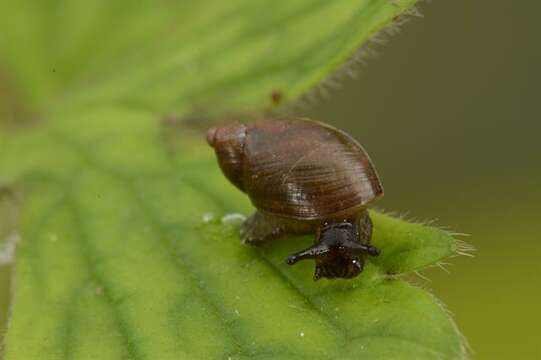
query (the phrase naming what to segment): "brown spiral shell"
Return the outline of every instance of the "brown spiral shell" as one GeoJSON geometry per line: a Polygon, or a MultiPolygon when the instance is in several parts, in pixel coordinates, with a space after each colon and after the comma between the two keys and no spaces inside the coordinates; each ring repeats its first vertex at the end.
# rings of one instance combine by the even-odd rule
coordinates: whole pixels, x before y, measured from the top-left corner
{"type": "Polygon", "coordinates": [[[286,120],[262,120],[247,124],[235,123],[209,130],[207,140],[215,149],[221,169],[229,180],[249,196],[254,206],[263,211],[282,216],[305,220],[321,219],[354,212],[383,195],[383,188],[371,160],[360,144],[345,133],[323,123],[302,119],[288,119],[286,120]]]}

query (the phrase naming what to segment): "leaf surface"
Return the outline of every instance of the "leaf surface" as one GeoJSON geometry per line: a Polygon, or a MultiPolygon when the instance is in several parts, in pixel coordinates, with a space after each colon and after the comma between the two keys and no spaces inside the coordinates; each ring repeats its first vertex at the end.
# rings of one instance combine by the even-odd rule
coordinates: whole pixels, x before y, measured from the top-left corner
{"type": "Polygon", "coordinates": [[[245,196],[229,185],[221,174],[210,151],[204,148],[186,154],[164,139],[163,130],[155,118],[121,110],[112,109],[86,113],[75,121],[70,117],[27,130],[3,144],[2,169],[17,168],[16,154],[22,151],[38,162],[20,179],[25,198],[21,216],[22,239],[17,254],[17,284],[7,342],[7,358],[103,358],[209,358],[222,356],[234,358],[356,358],[361,356],[415,358],[459,358],[462,354],[460,337],[447,314],[429,293],[387,275],[420,269],[455,253],[455,239],[439,230],[373,212],[375,226],[374,243],[383,249],[382,256],[369,262],[363,275],[353,280],[312,282],[313,263],[307,262],[291,267],[283,263],[288,254],[308,245],[311,237],[290,238],[260,249],[241,245],[232,213],[248,214],[252,210],[245,196]],[[48,162],[53,155],[62,168],[48,162]],[[30,144],[41,144],[32,154],[30,144]]]}
{"type": "Polygon", "coordinates": [[[134,109],[164,113],[207,112],[211,113],[259,111],[274,106],[272,93],[279,94],[282,101],[295,99],[323,80],[358,49],[370,37],[414,4],[416,0],[318,0],[256,1],[240,0],[164,1],[142,0],[134,4],[129,0],[78,2],[63,0],[21,0],[14,4],[8,0],[1,3],[0,22],[6,30],[0,36],[0,81],[4,80],[6,94],[29,113],[74,106],[122,105],[134,109]]]}

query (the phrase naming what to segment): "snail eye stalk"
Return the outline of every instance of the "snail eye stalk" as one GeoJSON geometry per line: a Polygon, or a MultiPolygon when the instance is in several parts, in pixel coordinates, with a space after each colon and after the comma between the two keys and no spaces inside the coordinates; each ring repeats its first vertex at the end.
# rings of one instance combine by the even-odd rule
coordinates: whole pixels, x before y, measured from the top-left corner
{"type": "Polygon", "coordinates": [[[330,249],[326,245],[322,243],[318,243],[306,249],[291,255],[287,258],[287,262],[290,266],[301,260],[310,259],[315,259],[329,253],[330,249]]]}

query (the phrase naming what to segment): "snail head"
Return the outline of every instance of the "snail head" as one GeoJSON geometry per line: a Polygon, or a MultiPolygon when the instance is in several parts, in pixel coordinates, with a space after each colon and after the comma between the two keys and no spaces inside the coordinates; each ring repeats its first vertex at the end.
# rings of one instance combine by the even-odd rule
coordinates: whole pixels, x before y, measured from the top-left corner
{"type": "Polygon", "coordinates": [[[359,243],[359,234],[356,226],[349,222],[330,223],[324,223],[320,228],[316,242],[313,246],[294,254],[290,255],[287,260],[288,264],[292,265],[301,260],[312,259],[316,260],[316,267],[314,275],[314,280],[318,281],[321,277],[332,278],[353,278],[362,272],[364,264],[364,254],[368,254],[372,256],[378,256],[380,252],[378,248],[365,244],[359,243]]]}

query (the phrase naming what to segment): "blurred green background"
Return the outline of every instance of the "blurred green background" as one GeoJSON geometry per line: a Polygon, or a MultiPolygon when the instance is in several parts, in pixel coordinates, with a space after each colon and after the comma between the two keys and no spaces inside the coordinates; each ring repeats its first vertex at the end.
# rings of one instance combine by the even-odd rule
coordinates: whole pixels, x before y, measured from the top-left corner
{"type": "Polygon", "coordinates": [[[541,284],[540,277],[541,235],[541,182],[540,109],[541,51],[538,15],[541,11],[540,2],[478,1],[454,0],[425,3],[421,5],[422,19],[414,19],[403,27],[402,32],[379,51],[379,56],[368,60],[368,66],[361,66],[359,78],[344,82],[341,90],[331,91],[329,98],[310,109],[309,115],[332,123],[347,130],[364,144],[379,170],[387,194],[378,206],[404,214],[413,219],[438,219],[436,224],[448,226],[455,231],[471,234],[466,240],[477,248],[474,258],[454,258],[448,274],[438,268],[423,272],[433,281],[421,283],[446,303],[469,342],[476,359],[541,359],[541,284]]]}
{"type": "MultiPolygon", "coordinates": [[[[475,258],[454,258],[447,273],[437,268],[424,272],[433,281],[418,280],[420,284],[435,292],[448,306],[471,345],[474,359],[541,359],[540,329],[541,315],[541,290],[538,274],[541,269],[538,258],[541,253],[540,223],[541,177],[539,135],[540,131],[539,90],[541,51],[537,26],[541,3],[527,2],[453,0],[424,3],[421,7],[423,19],[414,19],[380,51],[379,57],[368,59],[368,66],[359,68],[360,77],[341,81],[342,89],[330,90],[330,97],[319,98],[297,114],[329,122],[348,131],[364,144],[377,166],[385,186],[386,196],[379,206],[419,220],[439,219],[436,223],[473,236],[464,239],[478,248],[475,258]]],[[[5,323],[9,269],[0,267],[0,323],[5,323]]]]}

